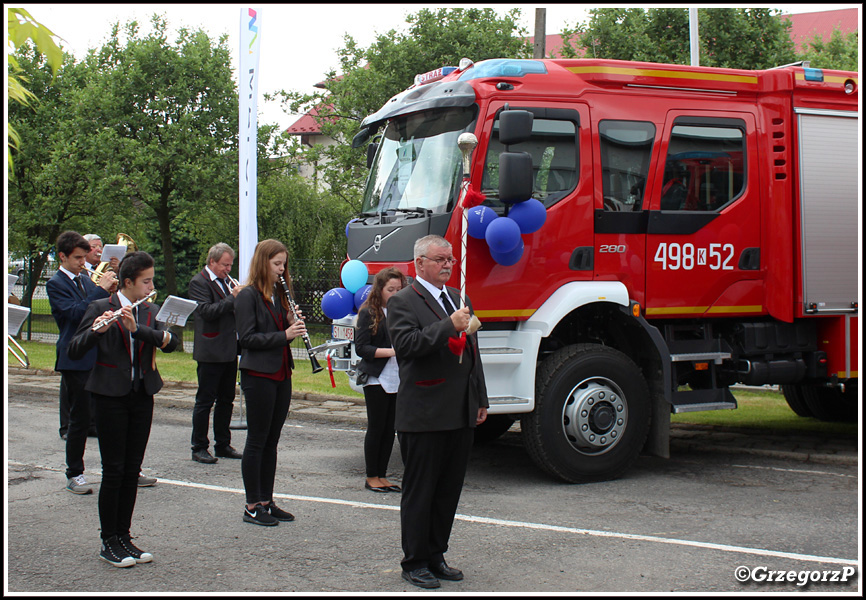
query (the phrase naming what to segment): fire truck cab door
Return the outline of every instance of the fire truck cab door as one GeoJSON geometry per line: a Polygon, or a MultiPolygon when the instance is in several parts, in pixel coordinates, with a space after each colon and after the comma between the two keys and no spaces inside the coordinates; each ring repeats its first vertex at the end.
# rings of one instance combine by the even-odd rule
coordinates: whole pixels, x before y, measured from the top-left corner
{"type": "Polygon", "coordinates": [[[755,119],[753,114],[744,112],[670,111],[666,120],[650,193],[646,245],[646,313],[648,317],[733,316],[764,313],[761,243],[760,179],[755,119]]]}

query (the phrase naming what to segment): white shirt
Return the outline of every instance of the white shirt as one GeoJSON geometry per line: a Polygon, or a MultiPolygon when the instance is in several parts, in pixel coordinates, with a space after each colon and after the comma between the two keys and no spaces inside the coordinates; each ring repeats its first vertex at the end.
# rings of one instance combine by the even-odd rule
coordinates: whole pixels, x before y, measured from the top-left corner
{"type": "MultiPolygon", "coordinates": [[[[383,389],[386,393],[392,394],[396,393],[399,387],[399,370],[395,356],[391,356],[378,377],[370,376],[364,386],[371,385],[381,385],[383,389]]],[[[383,308],[383,313],[387,318],[387,308],[383,308]]],[[[385,326],[384,319],[378,326],[385,326]]]]}
{"type": "MultiPolygon", "coordinates": [[[[418,277],[414,280],[418,282],[434,296],[446,312],[446,314],[449,312],[443,302],[441,295],[442,292],[445,291],[445,287],[438,288],[431,283],[420,277],[418,277]]],[[[454,307],[449,294],[446,291],[446,295],[452,307],[452,312],[457,310],[457,307],[454,307]]]]}

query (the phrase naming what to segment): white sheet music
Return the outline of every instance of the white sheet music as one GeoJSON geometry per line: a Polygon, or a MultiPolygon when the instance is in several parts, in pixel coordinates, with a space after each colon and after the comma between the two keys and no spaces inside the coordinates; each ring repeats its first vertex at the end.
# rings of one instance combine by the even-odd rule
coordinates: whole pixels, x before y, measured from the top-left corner
{"type": "Polygon", "coordinates": [[[123,259],[127,251],[127,246],[118,244],[109,244],[104,246],[100,260],[103,262],[109,262],[113,258],[123,259]]]}
{"type": "Polygon", "coordinates": [[[8,334],[13,336],[17,335],[31,310],[30,308],[12,304],[7,304],[8,334]]]}
{"type": "Polygon", "coordinates": [[[8,286],[11,290],[12,287],[17,284],[19,278],[17,274],[12,273],[8,273],[8,286]]]}
{"type": "Polygon", "coordinates": [[[156,318],[157,321],[163,322],[169,325],[178,325],[184,327],[188,318],[198,306],[197,302],[172,295],[170,295],[164,302],[156,318]]]}

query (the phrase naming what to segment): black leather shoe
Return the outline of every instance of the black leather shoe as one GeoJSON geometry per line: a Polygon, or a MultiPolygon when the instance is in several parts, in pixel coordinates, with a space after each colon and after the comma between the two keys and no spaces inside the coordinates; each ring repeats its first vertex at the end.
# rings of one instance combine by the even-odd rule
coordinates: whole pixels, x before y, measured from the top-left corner
{"type": "Polygon", "coordinates": [[[389,485],[391,486],[387,486],[388,491],[393,492],[402,492],[400,486],[396,485],[389,485]]]}
{"type": "Polygon", "coordinates": [[[222,458],[241,459],[243,455],[230,446],[228,446],[224,448],[215,448],[215,455],[222,458]]]}
{"type": "Polygon", "coordinates": [[[451,581],[459,581],[464,578],[464,574],[459,569],[451,568],[444,561],[437,563],[431,563],[428,570],[436,577],[439,579],[443,579],[451,581]]]}
{"type": "Polygon", "coordinates": [[[407,581],[415,586],[428,589],[437,588],[441,585],[438,579],[433,575],[429,569],[425,568],[421,568],[411,571],[402,571],[402,577],[407,581]]]}
{"type": "Polygon", "coordinates": [[[211,455],[207,449],[200,449],[202,450],[192,451],[192,460],[198,462],[208,464],[212,464],[217,463],[218,459],[211,455]]]}
{"type": "Polygon", "coordinates": [[[365,488],[374,492],[381,493],[388,493],[390,490],[386,487],[375,487],[370,485],[369,482],[365,482],[365,488]]]}

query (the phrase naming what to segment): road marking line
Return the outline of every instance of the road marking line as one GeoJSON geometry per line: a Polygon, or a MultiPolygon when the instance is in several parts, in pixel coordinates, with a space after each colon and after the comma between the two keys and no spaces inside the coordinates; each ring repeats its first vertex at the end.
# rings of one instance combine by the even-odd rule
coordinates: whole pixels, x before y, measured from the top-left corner
{"type": "MultiPolygon", "coordinates": [[[[582,535],[676,545],[728,552],[802,561],[848,565],[859,565],[857,560],[785,552],[763,549],[644,535],[576,528],[538,523],[515,521],[468,515],[456,514],[455,519],[472,523],[494,525],[582,535]]],[[[274,498],[311,502],[315,502],[360,508],[399,511],[399,506],[377,504],[333,498],[316,497],[274,493],[274,498]]],[[[234,493],[244,495],[243,489],[192,482],[159,478],[160,484],[234,493]]],[[[59,469],[8,461],[8,465],[23,466],[30,466],[50,471],[65,471],[59,469]]]]}

